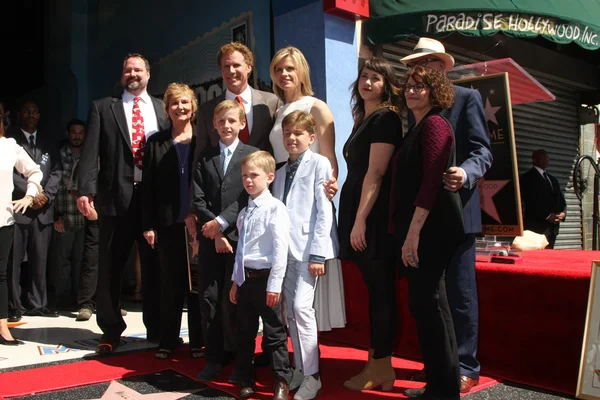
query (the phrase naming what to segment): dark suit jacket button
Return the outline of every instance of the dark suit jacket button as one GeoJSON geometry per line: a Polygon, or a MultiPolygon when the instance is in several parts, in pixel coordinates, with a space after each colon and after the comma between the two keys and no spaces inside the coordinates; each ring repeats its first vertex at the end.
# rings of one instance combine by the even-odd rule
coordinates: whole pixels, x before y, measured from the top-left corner
{"type": "Polygon", "coordinates": [[[226,188],[222,188],[222,192],[226,192],[226,188]]]}

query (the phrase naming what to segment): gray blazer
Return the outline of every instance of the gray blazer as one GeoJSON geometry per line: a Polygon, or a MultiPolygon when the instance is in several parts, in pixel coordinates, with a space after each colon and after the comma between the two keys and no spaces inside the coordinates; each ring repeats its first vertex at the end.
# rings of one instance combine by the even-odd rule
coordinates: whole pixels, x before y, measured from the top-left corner
{"type": "MultiPolygon", "coordinates": [[[[274,114],[283,104],[279,98],[272,93],[258,90],[251,88],[252,95],[253,119],[253,124],[248,145],[253,146],[261,150],[272,151],[269,139],[269,135],[274,123],[274,114]]],[[[216,105],[225,100],[225,92],[219,96],[202,104],[199,109],[197,114],[196,135],[196,147],[194,155],[194,165],[202,151],[207,148],[218,146],[219,138],[218,134],[213,126],[213,116],[216,105]]]]}

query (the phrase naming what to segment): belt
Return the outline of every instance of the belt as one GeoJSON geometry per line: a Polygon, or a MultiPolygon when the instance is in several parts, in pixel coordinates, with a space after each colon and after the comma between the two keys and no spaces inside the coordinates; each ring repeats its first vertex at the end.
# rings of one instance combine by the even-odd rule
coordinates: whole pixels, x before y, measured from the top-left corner
{"type": "Polygon", "coordinates": [[[263,277],[268,277],[270,274],[270,268],[257,270],[258,269],[244,268],[245,278],[248,279],[263,277]]]}

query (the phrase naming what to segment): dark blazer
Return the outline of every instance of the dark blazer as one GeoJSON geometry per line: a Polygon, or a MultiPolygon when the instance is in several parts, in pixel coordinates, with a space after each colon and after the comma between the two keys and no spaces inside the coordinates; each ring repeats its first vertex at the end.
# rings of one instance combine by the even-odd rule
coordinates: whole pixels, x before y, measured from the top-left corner
{"type": "MultiPolygon", "coordinates": [[[[283,104],[279,98],[272,93],[258,90],[251,88],[252,96],[253,124],[248,145],[253,146],[261,150],[265,150],[272,153],[272,148],[269,139],[269,135],[274,123],[274,114],[283,104]]],[[[198,121],[196,127],[196,133],[197,141],[194,160],[197,160],[200,154],[205,148],[218,146],[219,138],[217,131],[213,128],[213,116],[216,105],[225,100],[225,92],[219,96],[206,102],[201,105],[197,114],[198,121]]]]}
{"type": "Polygon", "coordinates": [[[255,147],[240,142],[232,156],[225,174],[222,169],[219,146],[209,148],[200,153],[192,181],[192,202],[190,211],[198,217],[198,225],[200,226],[220,215],[226,220],[229,226],[223,233],[230,239],[234,241],[238,240],[236,225],[236,221],[240,210],[246,206],[248,195],[243,186],[241,174],[241,161],[245,156],[259,150],[255,147]]]}
{"type": "MultiPolygon", "coordinates": [[[[42,208],[35,210],[29,207],[25,213],[14,213],[15,222],[19,224],[28,224],[37,218],[43,224],[47,225],[54,222],[54,208],[53,201],[58,191],[59,186],[62,174],[62,167],[58,144],[53,141],[38,131],[36,135],[36,144],[35,155],[30,151],[27,139],[21,130],[18,126],[11,126],[6,133],[8,137],[12,137],[29,155],[40,167],[43,174],[43,178],[41,184],[44,194],[50,199],[42,208]]],[[[13,175],[14,187],[12,198],[16,200],[25,196],[27,188],[27,178],[14,169],[13,175]]]]}
{"type": "MultiPolygon", "coordinates": [[[[176,148],[173,143],[171,128],[151,135],[145,147],[142,190],[143,196],[143,213],[142,226],[144,231],[164,228],[176,223],[180,212],[181,201],[180,196],[180,165],[176,148]]],[[[192,137],[187,162],[189,173],[188,188],[193,174],[193,154],[196,138],[192,137]]]]}
{"type": "Polygon", "coordinates": [[[463,213],[465,233],[478,233],[482,231],[480,202],[479,195],[478,180],[485,174],[492,164],[493,158],[491,151],[489,132],[480,94],[475,90],[454,85],[455,93],[455,102],[451,108],[442,111],[440,115],[444,116],[451,124],[455,135],[456,165],[464,169],[467,175],[468,183],[458,191],[463,205],[463,213]]]}
{"type": "Polygon", "coordinates": [[[559,224],[552,224],[545,219],[552,213],[559,213],[565,211],[566,207],[566,202],[557,179],[551,175],[547,173],[552,183],[553,191],[550,190],[549,186],[541,174],[533,167],[521,176],[520,180],[521,196],[524,207],[524,228],[543,235],[548,229],[550,233],[558,234],[559,228],[559,224]]]}
{"type": "MultiPolygon", "coordinates": [[[[100,209],[101,214],[109,216],[123,216],[129,208],[133,192],[134,166],[130,135],[121,97],[108,97],[92,102],[89,112],[87,128],[79,164],[78,190],[80,195],[95,195],[95,206],[100,209]]],[[[169,129],[170,123],[164,109],[162,100],[151,97],[157,119],[159,130],[169,129]]]]}

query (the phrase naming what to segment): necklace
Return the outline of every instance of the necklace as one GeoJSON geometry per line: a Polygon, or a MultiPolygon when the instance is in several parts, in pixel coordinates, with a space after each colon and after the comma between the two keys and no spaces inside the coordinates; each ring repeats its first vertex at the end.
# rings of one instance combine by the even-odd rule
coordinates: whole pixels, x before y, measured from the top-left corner
{"type": "Polygon", "coordinates": [[[189,150],[190,145],[186,145],[185,154],[185,159],[180,153],[179,148],[176,144],[183,144],[174,139],[173,142],[174,142],[174,146],[176,150],[178,157],[178,159],[181,163],[180,168],[181,166],[181,174],[184,174],[184,169],[187,162],[188,156],[190,151],[189,150]],[[183,162],[180,161],[183,159],[183,162]]]}

